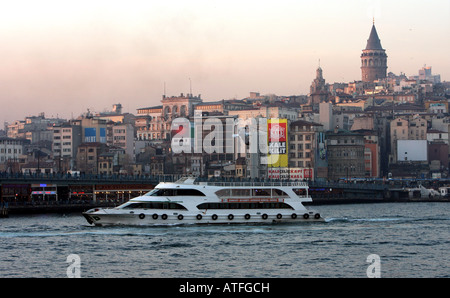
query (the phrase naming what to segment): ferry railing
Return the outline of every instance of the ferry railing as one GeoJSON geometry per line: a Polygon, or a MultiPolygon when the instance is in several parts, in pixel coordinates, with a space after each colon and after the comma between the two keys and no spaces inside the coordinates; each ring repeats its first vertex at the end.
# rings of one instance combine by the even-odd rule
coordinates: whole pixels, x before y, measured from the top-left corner
{"type": "Polygon", "coordinates": [[[281,181],[267,182],[257,182],[253,181],[249,182],[236,182],[226,181],[222,182],[216,181],[210,182],[212,181],[197,181],[193,184],[202,185],[212,186],[231,187],[243,186],[254,187],[260,186],[271,187],[275,186],[282,187],[280,186],[293,187],[307,187],[309,183],[305,182],[285,182],[281,181]]]}

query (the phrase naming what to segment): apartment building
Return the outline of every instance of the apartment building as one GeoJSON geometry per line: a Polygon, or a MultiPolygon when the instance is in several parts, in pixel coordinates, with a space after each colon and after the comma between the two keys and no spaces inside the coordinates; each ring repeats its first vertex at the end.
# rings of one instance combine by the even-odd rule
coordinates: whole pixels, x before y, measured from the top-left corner
{"type": "Polygon", "coordinates": [[[112,133],[113,139],[111,145],[119,147],[125,150],[125,153],[129,155],[133,159],[135,158],[134,149],[134,128],[132,124],[126,123],[115,123],[112,128],[112,133]]]}
{"type": "Polygon", "coordinates": [[[73,125],[69,122],[53,126],[53,141],[52,148],[54,159],[64,166],[60,170],[65,170],[72,169],[74,165],[76,158],[78,146],[81,144],[81,126],[77,125],[73,125]]]}
{"type": "Polygon", "coordinates": [[[23,139],[15,139],[7,137],[0,137],[0,164],[4,164],[10,162],[18,163],[20,155],[25,154],[24,150],[25,146],[29,144],[30,142],[29,140],[23,139]]]}
{"type": "Polygon", "coordinates": [[[298,120],[290,123],[289,138],[289,167],[294,168],[306,168],[310,169],[315,167],[315,153],[317,141],[317,133],[323,131],[323,125],[318,123],[310,122],[302,120],[298,120]]]}
{"type": "Polygon", "coordinates": [[[364,152],[365,148],[364,137],[362,134],[336,128],[334,131],[327,132],[327,145],[328,167],[328,178],[331,180],[337,180],[342,178],[363,177],[365,176],[365,165],[364,152]]]}
{"type": "Polygon", "coordinates": [[[404,117],[397,117],[392,120],[390,124],[390,152],[389,163],[395,163],[398,159],[397,157],[398,143],[399,140],[427,140],[427,121],[419,115],[415,115],[410,117],[402,116],[404,117]]]}
{"type": "Polygon", "coordinates": [[[81,172],[88,174],[98,174],[98,163],[100,159],[100,155],[105,152],[106,144],[101,143],[97,142],[90,142],[88,143],[83,143],[78,147],[77,158],[76,157],[77,163],[77,169],[81,172]]]}

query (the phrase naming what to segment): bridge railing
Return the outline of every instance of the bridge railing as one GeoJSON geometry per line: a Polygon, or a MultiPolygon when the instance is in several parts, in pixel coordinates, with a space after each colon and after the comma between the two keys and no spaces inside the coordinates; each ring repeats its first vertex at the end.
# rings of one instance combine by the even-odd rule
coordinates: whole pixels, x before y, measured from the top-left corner
{"type": "Polygon", "coordinates": [[[365,189],[370,190],[383,190],[389,187],[388,186],[388,185],[383,184],[365,183],[346,183],[324,182],[316,182],[310,181],[309,183],[309,187],[333,188],[357,189],[361,189],[361,190],[365,189]]]}
{"type": "MultiPolygon", "coordinates": [[[[186,176],[187,175],[175,175],[171,174],[161,175],[123,175],[115,174],[111,175],[93,174],[86,174],[74,175],[62,173],[25,173],[12,173],[0,172],[0,182],[15,181],[37,182],[46,181],[52,181],[56,182],[61,181],[76,181],[80,182],[85,181],[90,183],[109,182],[135,182],[149,183],[170,182],[174,182],[186,176]]],[[[300,183],[308,183],[309,187],[349,188],[354,189],[363,189],[380,190],[386,188],[388,185],[381,183],[360,183],[326,182],[304,181],[300,183]]],[[[207,182],[208,184],[215,183],[251,183],[271,183],[275,182],[279,183],[283,182],[290,183],[297,181],[280,180],[249,178],[244,179],[232,178],[216,177],[214,178],[197,178],[195,182],[207,182]]]]}
{"type": "Polygon", "coordinates": [[[94,181],[134,181],[155,182],[153,181],[162,182],[173,182],[181,178],[184,175],[123,175],[115,174],[111,175],[93,174],[84,174],[76,175],[57,173],[10,173],[0,172],[0,181],[22,180],[27,181],[37,181],[48,180],[60,181],[64,180],[77,181],[83,180],[94,181]]]}

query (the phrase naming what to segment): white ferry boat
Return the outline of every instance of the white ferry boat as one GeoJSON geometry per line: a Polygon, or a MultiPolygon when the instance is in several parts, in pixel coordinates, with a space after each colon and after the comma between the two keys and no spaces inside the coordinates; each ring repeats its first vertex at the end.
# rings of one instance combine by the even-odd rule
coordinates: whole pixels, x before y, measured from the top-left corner
{"type": "Polygon", "coordinates": [[[95,208],[82,213],[88,222],[95,225],[168,225],[191,224],[237,224],[292,223],[324,221],[320,214],[304,207],[302,203],[313,201],[308,193],[308,186],[306,182],[196,182],[195,178],[187,177],[171,183],[163,182],[158,184],[153,190],[142,196],[134,198],[116,208],[95,208]]]}

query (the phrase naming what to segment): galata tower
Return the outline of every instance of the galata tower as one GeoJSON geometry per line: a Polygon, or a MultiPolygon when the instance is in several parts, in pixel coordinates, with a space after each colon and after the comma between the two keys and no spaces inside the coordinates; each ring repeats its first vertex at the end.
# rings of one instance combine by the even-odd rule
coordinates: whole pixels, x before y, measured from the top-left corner
{"type": "Polygon", "coordinates": [[[384,49],[383,49],[374,24],[373,24],[367,44],[361,55],[361,61],[362,81],[367,82],[373,82],[374,80],[386,78],[387,74],[387,56],[384,49]]]}

